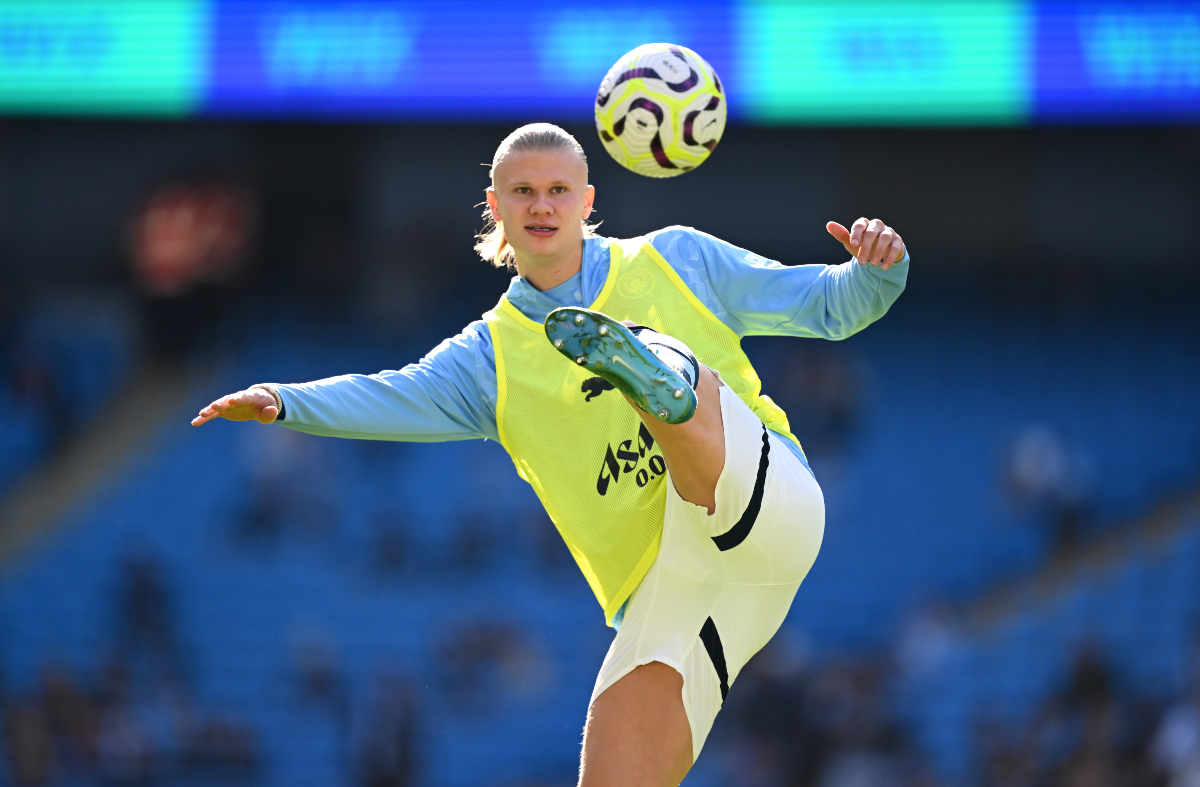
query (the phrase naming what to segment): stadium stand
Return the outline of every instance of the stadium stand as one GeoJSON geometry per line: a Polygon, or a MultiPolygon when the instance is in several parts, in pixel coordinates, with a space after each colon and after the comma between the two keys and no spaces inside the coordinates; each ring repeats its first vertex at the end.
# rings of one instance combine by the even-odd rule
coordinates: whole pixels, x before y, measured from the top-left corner
{"type": "MultiPolygon", "coordinates": [[[[351,329],[282,324],[225,362],[182,411],[112,468],[110,482],[28,548],[10,551],[0,585],[0,657],[6,688],[8,779],[52,765],[81,784],[124,772],[261,784],[329,784],[379,773],[442,785],[551,783],[572,777],[587,698],[609,637],[595,604],[533,497],[498,446],[481,442],[429,445],[323,440],[276,428],[218,423],[193,431],[186,417],[214,394],[260,380],[296,380],[396,366],[429,345],[387,346],[351,329]],[[55,695],[93,707],[94,726],[68,732],[40,722],[55,695]],[[53,756],[16,752],[41,730],[56,742],[53,756]]],[[[884,327],[838,345],[751,339],[750,351],[807,445],[830,510],[822,553],[785,626],[785,639],[806,641],[826,665],[888,650],[924,598],[960,604],[1045,566],[1059,545],[1053,520],[1069,512],[1083,541],[1114,532],[1119,522],[1192,485],[1200,462],[1200,414],[1186,404],[1200,374],[1194,345],[1135,314],[1082,323],[1008,319],[964,306],[931,322],[923,309],[898,310],[884,327]],[[1010,489],[1012,447],[1030,430],[1054,434],[1071,495],[1024,497],[1010,489]]],[[[976,768],[970,723],[1002,694],[1004,719],[1027,718],[1063,673],[1063,656],[1093,624],[1101,624],[1114,662],[1144,685],[1168,675],[1176,687],[1194,612],[1197,538],[1184,528],[1176,551],[1137,553],[1107,581],[1080,578],[1052,605],[1027,607],[986,634],[955,643],[936,677],[861,678],[878,692],[897,684],[892,714],[913,732],[917,750],[957,784],[976,768]],[[1146,624],[1141,611],[1151,605],[1171,611],[1146,624]]],[[[738,753],[715,754],[687,783],[713,784],[738,753]]]]}
{"type": "MultiPolygon", "coordinates": [[[[1087,728],[1089,705],[1097,704],[1118,728],[1104,744],[1115,749],[1148,748],[1157,725],[1135,715],[1149,708],[1160,711],[1177,697],[1186,698],[1197,686],[1197,614],[1200,610],[1200,517],[1194,496],[1166,517],[1109,540],[1104,559],[1081,559],[1068,566],[1055,566],[1053,589],[1038,591],[1036,582],[1017,589],[1014,607],[953,645],[937,669],[902,683],[903,705],[923,747],[933,755],[943,771],[962,783],[973,773],[999,782],[1000,771],[1012,771],[1014,755],[1030,758],[1029,770],[1046,772],[1063,766],[1086,733],[1077,728],[1065,736],[1053,726],[1087,728]],[[1034,751],[1022,753],[1033,739],[1034,751]],[[1051,751],[1036,750],[1047,742],[1051,751]]],[[[1147,751],[1133,753],[1145,759],[1147,751]]]]}
{"type": "MultiPolygon", "coordinates": [[[[972,599],[999,582],[1034,570],[1055,550],[1054,518],[1061,514],[1048,504],[1026,505],[1009,491],[1006,468],[1014,441],[1031,427],[1052,430],[1075,458],[1079,527],[1092,537],[1143,511],[1156,500],[1192,487],[1200,460],[1200,417],[1186,402],[1200,379],[1200,363],[1184,328],[1171,329],[1137,314],[1109,314],[1104,321],[1004,320],[999,314],[947,307],[932,321],[924,311],[897,309],[883,330],[868,331],[842,345],[822,349],[848,354],[860,380],[858,425],[840,457],[814,457],[814,468],[824,490],[829,517],[822,552],[791,613],[818,640],[868,645],[891,637],[907,607],[930,595],[972,599]]],[[[766,370],[787,368],[785,348],[812,344],[770,340],[780,353],[758,367],[766,370]]],[[[795,425],[803,443],[805,423],[795,425]]]]}
{"type": "Polygon", "coordinates": [[[137,350],[132,319],[119,301],[93,295],[53,298],[34,306],[7,326],[0,327],[0,409],[12,415],[0,433],[0,494],[69,438],[104,406],[133,371],[137,350]]]}

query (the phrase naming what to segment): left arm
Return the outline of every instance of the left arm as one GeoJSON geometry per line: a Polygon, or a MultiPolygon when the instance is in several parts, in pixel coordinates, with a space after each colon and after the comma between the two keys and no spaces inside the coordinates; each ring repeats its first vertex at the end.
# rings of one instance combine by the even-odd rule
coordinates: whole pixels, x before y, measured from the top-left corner
{"type": "Polygon", "coordinates": [[[722,313],[716,314],[739,335],[781,335],[838,340],[850,337],[884,315],[904,289],[910,260],[900,236],[878,220],[859,219],[850,230],[832,222],[826,228],[856,259],[836,266],[814,265],[784,266],[697,231],[689,230],[689,256],[702,264],[711,294],[706,300],[714,300],[722,313]]]}

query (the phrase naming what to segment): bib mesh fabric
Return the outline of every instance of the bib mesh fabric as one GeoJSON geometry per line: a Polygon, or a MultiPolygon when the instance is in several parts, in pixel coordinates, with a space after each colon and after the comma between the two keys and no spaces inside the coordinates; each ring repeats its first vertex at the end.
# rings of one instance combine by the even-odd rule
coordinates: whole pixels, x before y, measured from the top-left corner
{"type": "MultiPolygon", "coordinates": [[[[499,436],[521,476],[533,487],[596,595],[609,622],[648,571],[658,553],[666,501],[666,469],[660,451],[632,407],[616,390],[606,390],[590,372],[568,362],[551,347],[541,324],[527,318],[504,297],[495,309],[484,315],[492,335],[497,365],[498,390],[497,417],[499,436]]],[[[785,413],[761,392],[760,380],[740,346],[739,338],[704,306],[647,240],[612,240],[609,279],[592,307],[617,320],[631,320],[686,342],[702,363],[718,371],[725,382],[769,428],[793,440],[785,413]]]]}

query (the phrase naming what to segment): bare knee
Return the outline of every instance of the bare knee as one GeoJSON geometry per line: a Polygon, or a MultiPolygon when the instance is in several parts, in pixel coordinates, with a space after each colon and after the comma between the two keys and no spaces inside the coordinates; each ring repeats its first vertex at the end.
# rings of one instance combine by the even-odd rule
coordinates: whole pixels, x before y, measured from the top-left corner
{"type": "Polygon", "coordinates": [[[680,783],[692,764],[691,730],[682,701],[683,678],[675,669],[657,661],[636,668],[598,696],[589,711],[585,732],[579,787],[674,787],[680,783]]]}
{"type": "Polygon", "coordinates": [[[706,508],[710,516],[715,510],[715,489],[724,466],[725,450],[720,390],[723,384],[715,371],[702,366],[697,391],[699,403],[695,416],[684,424],[672,425],[664,424],[639,411],[643,421],[657,442],[677,492],[684,501],[706,508]]]}

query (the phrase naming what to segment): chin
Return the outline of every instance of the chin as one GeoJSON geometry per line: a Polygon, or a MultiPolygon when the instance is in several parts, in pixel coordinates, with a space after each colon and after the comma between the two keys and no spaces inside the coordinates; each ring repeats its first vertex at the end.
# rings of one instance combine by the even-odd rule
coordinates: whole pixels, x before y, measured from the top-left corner
{"type": "Polygon", "coordinates": [[[572,248],[582,241],[582,237],[575,239],[566,239],[556,236],[543,239],[534,239],[532,243],[522,244],[525,248],[518,248],[517,251],[529,256],[545,257],[560,254],[572,248]]]}

